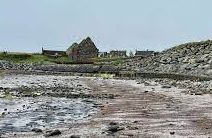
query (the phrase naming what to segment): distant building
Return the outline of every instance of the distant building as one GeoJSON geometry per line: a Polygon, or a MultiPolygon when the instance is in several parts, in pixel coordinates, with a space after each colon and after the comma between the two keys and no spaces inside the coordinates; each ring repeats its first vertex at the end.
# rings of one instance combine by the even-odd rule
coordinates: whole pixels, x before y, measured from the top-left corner
{"type": "Polygon", "coordinates": [[[99,52],[98,58],[99,57],[108,57],[109,56],[108,52],[99,52]]]}
{"type": "Polygon", "coordinates": [[[136,49],[135,57],[146,57],[155,55],[156,52],[152,51],[147,51],[149,50],[145,51],[137,51],[136,49]]]}
{"type": "Polygon", "coordinates": [[[127,57],[127,51],[117,51],[114,50],[110,51],[110,57],[127,57]]]}
{"type": "Polygon", "coordinates": [[[65,56],[66,54],[66,52],[65,51],[61,51],[49,50],[44,50],[42,47],[42,54],[48,56],[56,57],[57,56],[65,56]]]}
{"type": "Polygon", "coordinates": [[[80,43],[79,44],[77,43],[72,44],[72,46],[70,46],[67,50],[67,54],[73,61],[77,61],[84,62],[88,61],[92,58],[94,58],[98,57],[99,51],[92,40],[89,37],[85,39],[80,43]]]}

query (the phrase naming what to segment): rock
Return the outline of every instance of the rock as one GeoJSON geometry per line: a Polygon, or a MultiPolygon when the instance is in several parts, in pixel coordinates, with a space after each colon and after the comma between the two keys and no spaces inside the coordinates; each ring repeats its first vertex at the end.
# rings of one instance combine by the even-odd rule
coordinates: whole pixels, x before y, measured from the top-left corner
{"type": "Polygon", "coordinates": [[[162,88],[167,89],[171,88],[171,86],[169,85],[163,85],[162,88]]]}
{"type": "Polygon", "coordinates": [[[117,125],[113,125],[115,126],[109,126],[108,128],[108,132],[114,133],[119,131],[124,130],[124,128],[117,125]]]}
{"type": "Polygon", "coordinates": [[[150,86],[150,83],[146,82],[144,82],[145,87],[146,86],[150,86]]]}
{"type": "Polygon", "coordinates": [[[110,122],[109,125],[114,126],[114,125],[118,125],[118,123],[116,122],[110,122]]]}
{"type": "Polygon", "coordinates": [[[70,138],[80,138],[80,136],[75,135],[71,135],[73,136],[70,136],[70,138]]]}
{"type": "Polygon", "coordinates": [[[210,82],[208,86],[208,89],[211,90],[212,90],[212,82],[210,82]]]}
{"type": "Polygon", "coordinates": [[[32,131],[36,133],[42,133],[43,131],[41,129],[37,128],[33,128],[32,131]]]}
{"type": "Polygon", "coordinates": [[[203,92],[195,92],[195,95],[203,95],[203,92]]]}
{"type": "Polygon", "coordinates": [[[101,66],[98,72],[105,73],[105,72],[110,73],[117,73],[119,70],[119,68],[113,65],[105,65],[101,66]]]}
{"type": "Polygon", "coordinates": [[[1,115],[4,116],[7,114],[4,112],[3,111],[1,115]]]}
{"type": "Polygon", "coordinates": [[[51,131],[44,135],[46,137],[48,137],[60,135],[62,134],[60,130],[53,130],[55,131],[51,131]]]}
{"type": "Polygon", "coordinates": [[[174,132],[170,132],[171,135],[174,135],[176,133],[174,132]]]}
{"type": "Polygon", "coordinates": [[[134,121],[133,123],[138,123],[138,121],[134,121]]]}
{"type": "MultiPolygon", "coordinates": [[[[206,75],[207,74],[210,76],[212,76],[212,69],[210,69],[206,71],[206,75]]],[[[212,66],[212,65],[211,64],[211,66],[212,66]]]]}
{"type": "Polygon", "coordinates": [[[133,134],[127,134],[128,137],[133,137],[135,135],[133,134]]]}
{"type": "Polygon", "coordinates": [[[130,130],[138,130],[140,128],[133,126],[135,127],[131,126],[126,127],[130,130]]]}

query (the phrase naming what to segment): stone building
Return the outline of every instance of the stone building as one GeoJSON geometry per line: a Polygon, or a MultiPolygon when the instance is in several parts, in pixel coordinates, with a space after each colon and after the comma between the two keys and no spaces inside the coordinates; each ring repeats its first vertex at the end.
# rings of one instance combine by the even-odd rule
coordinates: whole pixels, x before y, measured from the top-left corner
{"type": "Polygon", "coordinates": [[[98,58],[99,57],[108,57],[109,56],[108,52],[99,52],[98,58]]]}
{"type": "Polygon", "coordinates": [[[110,52],[110,57],[127,57],[127,51],[117,51],[119,50],[115,51],[117,50],[113,50],[111,51],[110,52]]]}
{"type": "Polygon", "coordinates": [[[68,48],[67,52],[66,52],[69,57],[74,61],[78,61],[83,62],[89,61],[91,58],[95,58],[98,57],[99,51],[92,40],[90,39],[92,38],[87,37],[86,39],[82,40],[82,42],[78,44],[79,43],[76,43],[72,44],[72,46],[68,48]]]}
{"type": "Polygon", "coordinates": [[[153,51],[147,51],[149,50],[143,51],[137,51],[136,49],[135,57],[145,57],[152,56],[156,53],[153,51]]]}

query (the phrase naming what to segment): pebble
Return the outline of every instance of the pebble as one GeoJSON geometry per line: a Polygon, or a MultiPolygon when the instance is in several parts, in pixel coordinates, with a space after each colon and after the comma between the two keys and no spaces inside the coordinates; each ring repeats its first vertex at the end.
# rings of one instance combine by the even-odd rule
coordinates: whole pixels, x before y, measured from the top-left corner
{"type": "Polygon", "coordinates": [[[43,136],[48,137],[60,135],[62,134],[60,130],[56,130],[49,132],[43,136]]]}
{"type": "Polygon", "coordinates": [[[42,133],[42,130],[38,128],[33,128],[32,131],[36,133],[42,133]]]}
{"type": "Polygon", "coordinates": [[[163,84],[162,88],[168,89],[172,87],[168,85],[164,85],[163,84]]]}
{"type": "Polygon", "coordinates": [[[81,137],[77,135],[74,135],[70,136],[70,138],[79,138],[81,137]]]}

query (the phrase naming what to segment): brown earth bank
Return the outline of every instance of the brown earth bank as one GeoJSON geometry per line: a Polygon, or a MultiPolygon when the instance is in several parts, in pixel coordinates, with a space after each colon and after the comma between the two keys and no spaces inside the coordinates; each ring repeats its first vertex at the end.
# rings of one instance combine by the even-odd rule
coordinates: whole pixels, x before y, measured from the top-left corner
{"type": "MultiPolygon", "coordinates": [[[[102,137],[127,137],[144,138],[171,137],[208,138],[212,136],[212,110],[212,103],[210,91],[210,88],[205,86],[210,86],[211,81],[200,82],[194,81],[178,81],[166,79],[150,79],[128,80],[106,79],[90,77],[81,77],[59,76],[55,78],[55,76],[37,76],[29,75],[13,76],[6,76],[1,80],[1,84],[9,84],[9,88],[12,85],[17,86],[17,81],[11,81],[14,80],[20,80],[19,82],[23,83],[24,78],[38,78],[32,81],[43,80],[45,82],[49,81],[50,85],[53,82],[59,85],[68,85],[72,83],[78,87],[75,92],[79,91],[84,92],[86,87],[88,93],[92,95],[116,95],[112,98],[104,97],[84,97],[83,101],[94,103],[93,107],[100,109],[83,118],[73,122],[69,122],[60,124],[56,124],[48,128],[43,128],[38,130],[34,129],[35,132],[11,132],[3,133],[1,137],[33,138],[54,137],[68,138],[75,137],[89,138],[102,137]],[[60,130],[58,131],[51,132],[52,130],[60,130]]],[[[32,82],[25,81],[27,87],[31,87],[31,85],[37,85],[32,82]]],[[[49,83],[42,86],[45,87],[49,86],[49,83]]],[[[58,101],[65,100],[63,99],[59,99],[58,101]]],[[[53,93],[58,91],[52,91],[53,93]]]]}

